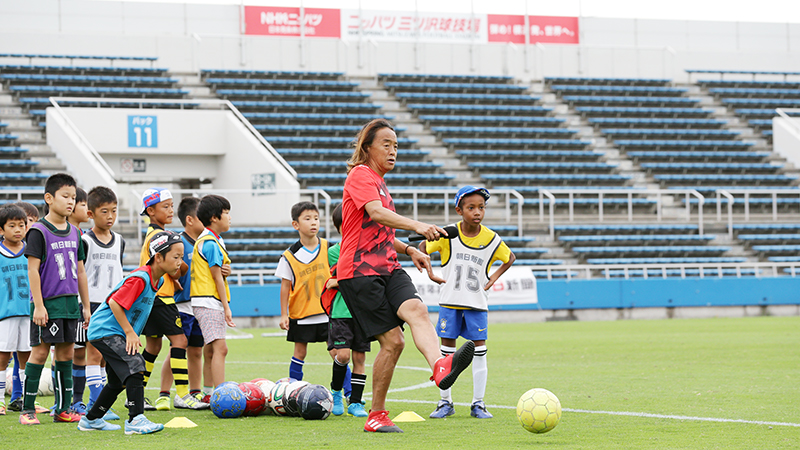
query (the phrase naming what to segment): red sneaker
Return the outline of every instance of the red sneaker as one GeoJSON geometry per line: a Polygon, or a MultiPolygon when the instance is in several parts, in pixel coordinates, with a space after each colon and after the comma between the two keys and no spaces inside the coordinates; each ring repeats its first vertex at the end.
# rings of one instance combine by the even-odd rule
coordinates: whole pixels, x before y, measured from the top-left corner
{"type": "Polygon", "coordinates": [[[403,431],[392,422],[388,417],[388,411],[384,410],[380,411],[373,411],[371,410],[367,419],[364,429],[365,432],[392,433],[402,433],[403,431]]]}
{"type": "Polygon", "coordinates": [[[79,422],[81,416],[78,414],[70,410],[69,410],[58,413],[54,413],[53,417],[53,421],[57,423],[66,423],[79,422]]]}
{"type": "Polygon", "coordinates": [[[25,411],[20,416],[19,423],[25,425],[39,425],[40,423],[37,417],[35,412],[29,411],[25,411]]]}
{"type": "Polygon", "coordinates": [[[475,345],[473,341],[466,341],[454,354],[441,358],[435,362],[433,375],[430,379],[434,381],[439,388],[443,390],[449,389],[454,383],[463,370],[469,367],[473,359],[475,345]]]}

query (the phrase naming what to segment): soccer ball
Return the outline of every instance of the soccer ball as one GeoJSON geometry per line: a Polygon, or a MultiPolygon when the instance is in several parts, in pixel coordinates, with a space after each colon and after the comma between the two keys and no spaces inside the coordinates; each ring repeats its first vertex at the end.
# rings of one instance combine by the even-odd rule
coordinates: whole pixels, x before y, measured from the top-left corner
{"type": "Polygon", "coordinates": [[[270,407],[269,402],[270,393],[272,389],[275,385],[272,381],[265,379],[261,379],[253,383],[261,389],[264,394],[265,400],[265,413],[268,415],[276,415],[275,411],[270,407]]]}
{"type": "Polygon", "coordinates": [[[258,386],[253,383],[246,382],[244,383],[240,383],[238,387],[244,393],[246,400],[246,406],[243,415],[246,416],[256,416],[262,413],[267,409],[266,398],[263,391],[258,386]]]}
{"type": "Polygon", "coordinates": [[[551,392],[545,389],[537,388],[528,391],[521,396],[518,402],[516,410],[518,419],[522,426],[528,431],[534,433],[545,433],[555,428],[559,421],[561,416],[561,404],[557,397],[551,392]]]}
{"type": "Polygon", "coordinates": [[[297,399],[301,391],[310,384],[306,381],[296,381],[296,382],[289,384],[284,394],[282,402],[287,415],[294,417],[299,417],[300,413],[297,399]]]}
{"type": "Polygon", "coordinates": [[[270,395],[268,399],[269,407],[278,415],[283,416],[287,415],[282,401],[285,394],[286,389],[289,385],[289,383],[283,382],[277,382],[270,391],[270,395]]]}
{"type": "MultiPolygon", "coordinates": [[[[39,384],[37,395],[40,396],[49,396],[54,394],[54,388],[51,369],[49,368],[43,368],[39,384]]],[[[6,381],[5,394],[11,396],[13,389],[13,369],[10,365],[9,368],[6,372],[6,381]]],[[[4,393],[0,393],[1,396],[4,393]]]]}
{"type": "Polygon", "coordinates": [[[215,415],[220,418],[235,418],[241,416],[244,412],[247,405],[247,400],[244,393],[239,389],[238,385],[234,386],[228,385],[223,385],[214,390],[210,398],[210,408],[215,415]]]}
{"type": "Polygon", "coordinates": [[[238,383],[234,381],[226,381],[222,383],[221,383],[215,387],[215,390],[225,386],[233,386],[238,388],[238,383]]]}
{"type": "Polygon", "coordinates": [[[322,420],[327,418],[331,413],[333,405],[333,398],[331,393],[326,387],[319,385],[309,385],[299,393],[297,402],[300,410],[300,415],[307,420],[322,420]]]}

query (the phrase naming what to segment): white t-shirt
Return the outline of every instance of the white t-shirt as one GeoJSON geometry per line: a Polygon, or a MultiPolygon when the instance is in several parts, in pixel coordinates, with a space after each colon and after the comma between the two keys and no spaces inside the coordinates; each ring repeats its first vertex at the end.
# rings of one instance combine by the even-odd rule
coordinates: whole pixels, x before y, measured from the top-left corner
{"type": "MultiPolygon", "coordinates": [[[[284,256],[281,256],[280,260],[276,269],[275,276],[289,281],[294,283],[294,276],[289,263],[284,256]]],[[[306,247],[302,247],[294,254],[298,261],[304,264],[307,264],[313,261],[317,256],[321,246],[317,245],[317,247],[310,252],[306,247]]],[[[311,316],[298,320],[298,325],[308,325],[328,322],[328,315],[323,313],[311,316]]]]}

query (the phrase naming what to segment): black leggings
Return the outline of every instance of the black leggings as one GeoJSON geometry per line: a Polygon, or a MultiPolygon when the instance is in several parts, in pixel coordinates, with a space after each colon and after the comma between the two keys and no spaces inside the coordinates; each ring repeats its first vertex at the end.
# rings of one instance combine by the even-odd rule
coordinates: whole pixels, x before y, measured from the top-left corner
{"type": "Polygon", "coordinates": [[[86,416],[88,420],[92,420],[103,417],[107,411],[111,408],[121,392],[126,389],[127,397],[126,405],[129,410],[129,420],[131,420],[139,414],[143,414],[144,408],[144,394],[143,373],[138,373],[130,375],[122,382],[116,374],[111,366],[107,366],[107,384],[102,390],[93,406],[86,416]]]}

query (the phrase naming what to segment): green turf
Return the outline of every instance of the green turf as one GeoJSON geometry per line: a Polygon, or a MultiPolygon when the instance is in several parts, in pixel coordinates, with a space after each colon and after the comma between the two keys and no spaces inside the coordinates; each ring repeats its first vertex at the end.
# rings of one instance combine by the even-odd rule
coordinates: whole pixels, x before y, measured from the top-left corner
{"type": "MultiPolygon", "coordinates": [[[[220,420],[207,411],[149,412],[151,420],[165,422],[176,416],[187,416],[199,425],[193,429],[172,429],[150,436],[125,436],[120,432],[78,432],[74,425],[46,423],[36,428],[18,425],[16,412],[0,418],[0,441],[5,449],[51,445],[55,440],[66,448],[101,447],[141,449],[142,444],[164,449],[209,448],[263,448],[277,445],[298,448],[521,448],[654,449],[677,448],[797,448],[800,428],[793,426],[714,422],[657,417],[641,417],[582,412],[575,410],[625,412],[800,424],[800,343],[800,317],[600,322],[572,322],[490,325],[489,380],[486,402],[496,417],[490,421],[470,418],[467,406],[456,406],[456,415],[447,419],[401,424],[405,434],[379,435],[362,433],[364,420],[351,417],[332,417],[324,421],[306,421],[297,418],[263,417],[220,420]],[[565,410],[559,425],[549,434],[535,435],[521,429],[512,408],[521,394],[532,387],[546,387],[559,397],[565,410]]],[[[291,345],[281,338],[260,336],[265,330],[248,330],[257,337],[247,340],[230,340],[226,378],[241,381],[262,377],[274,380],[287,375],[291,345]]],[[[407,409],[427,417],[439,395],[433,387],[389,393],[391,417],[407,409]]],[[[327,386],[330,378],[330,363],[322,345],[311,345],[305,369],[306,380],[327,386]]],[[[427,381],[428,372],[399,367],[395,374],[393,389],[413,386],[427,381]]],[[[426,365],[407,334],[407,347],[399,365],[418,369],[426,365]]],[[[452,390],[456,402],[471,401],[471,375],[468,370],[452,390]]],[[[126,411],[118,401],[116,408],[121,414],[126,411]]],[[[42,402],[49,405],[53,397],[44,397],[42,402]]],[[[150,388],[148,396],[158,395],[150,388]]],[[[157,376],[150,385],[157,386],[157,376]]]]}

